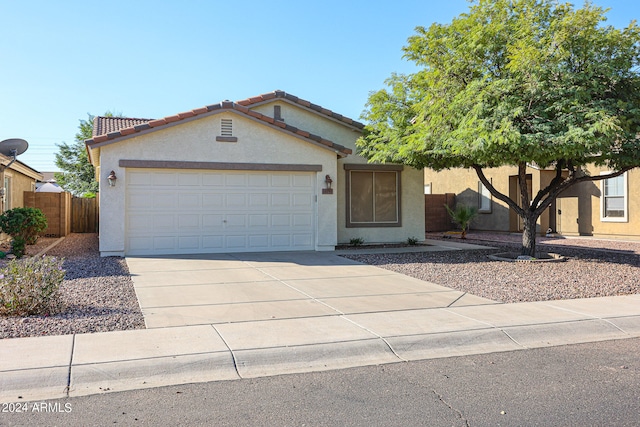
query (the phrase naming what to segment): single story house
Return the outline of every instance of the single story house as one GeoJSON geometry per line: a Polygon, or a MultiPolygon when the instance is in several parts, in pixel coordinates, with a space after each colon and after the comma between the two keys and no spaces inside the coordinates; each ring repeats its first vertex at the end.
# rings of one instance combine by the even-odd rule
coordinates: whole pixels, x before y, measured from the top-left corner
{"type": "MultiPolygon", "coordinates": [[[[566,236],[595,236],[605,238],[625,238],[640,239],[640,193],[631,190],[640,186],[640,171],[636,168],[618,177],[596,181],[579,183],[561,193],[554,203],[540,217],[538,223],[538,234],[545,234],[548,230],[566,236]]],[[[426,168],[424,174],[426,194],[455,193],[456,203],[478,208],[478,214],[471,226],[472,229],[485,231],[518,232],[522,231],[522,224],[519,217],[503,202],[494,198],[482,184],[473,169],[455,169],[438,172],[426,168]]],[[[485,175],[497,190],[515,200],[519,200],[518,168],[505,166],[485,170],[485,175]]],[[[555,176],[555,170],[547,170],[529,166],[527,170],[527,184],[531,196],[535,194],[541,189],[546,187],[555,176]]],[[[611,173],[608,169],[591,165],[586,170],[591,176],[611,173]]]]}
{"type": "Polygon", "coordinates": [[[2,183],[0,201],[2,205],[2,212],[19,207],[24,207],[24,191],[35,191],[36,187],[36,182],[43,179],[42,174],[24,163],[17,160],[12,162],[13,158],[0,154],[0,179],[2,183]]]}
{"type": "Polygon", "coordinates": [[[402,165],[370,164],[356,153],[355,142],[362,132],[363,124],[325,108],[282,91],[276,91],[236,102],[226,101],[155,120],[103,117],[95,117],[93,138],[86,141],[90,161],[95,167],[100,186],[100,252],[104,256],[308,250],[325,251],[356,238],[369,242],[399,242],[411,237],[424,238],[423,172],[402,165]]]}

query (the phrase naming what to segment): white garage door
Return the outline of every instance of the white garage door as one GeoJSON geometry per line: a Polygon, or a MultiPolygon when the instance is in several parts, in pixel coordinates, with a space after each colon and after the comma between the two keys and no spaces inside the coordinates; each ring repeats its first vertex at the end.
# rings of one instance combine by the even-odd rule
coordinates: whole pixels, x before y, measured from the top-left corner
{"type": "Polygon", "coordinates": [[[198,171],[127,169],[126,222],[127,255],[268,251],[313,250],[315,239],[315,173],[301,172],[198,171]]]}

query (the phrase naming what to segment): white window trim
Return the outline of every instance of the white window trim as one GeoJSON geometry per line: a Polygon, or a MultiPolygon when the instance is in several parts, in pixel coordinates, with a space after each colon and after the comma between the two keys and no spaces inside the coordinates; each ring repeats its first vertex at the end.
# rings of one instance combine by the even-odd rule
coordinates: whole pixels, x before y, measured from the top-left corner
{"type": "MultiPolygon", "coordinates": [[[[620,176],[624,177],[623,178],[623,195],[624,217],[606,217],[604,212],[605,206],[605,183],[606,179],[600,180],[600,188],[601,192],[600,203],[600,222],[628,222],[628,173],[626,172],[620,176]]],[[[602,175],[607,175],[613,173],[612,171],[606,171],[599,174],[602,175]]]]}
{"type": "MultiPolygon", "coordinates": [[[[489,191],[487,187],[481,182],[483,181],[478,181],[478,213],[492,213],[492,195],[489,191]],[[490,206],[486,209],[482,209],[482,196],[487,197],[490,206]]],[[[492,178],[489,178],[491,184],[492,182],[492,178]]]]}

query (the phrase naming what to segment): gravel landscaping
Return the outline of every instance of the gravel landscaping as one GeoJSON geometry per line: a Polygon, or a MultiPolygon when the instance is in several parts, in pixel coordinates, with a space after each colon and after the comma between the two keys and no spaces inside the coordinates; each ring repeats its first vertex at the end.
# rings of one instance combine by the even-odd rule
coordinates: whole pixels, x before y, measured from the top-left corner
{"type": "MultiPolygon", "coordinates": [[[[56,246],[48,251],[47,255],[65,258],[63,267],[67,273],[60,289],[63,301],[67,308],[64,312],[50,316],[8,317],[0,317],[0,338],[8,338],[98,332],[144,328],[144,321],[125,260],[117,257],[100,258],[98,250],[98,234],[71,234],[56,246]]],[[[59,239],[42,237],[35,246],[27,246],[27,255],[34,255],[59,239]]]]}
{"type": "MultiPolygon", "coordinates": [[[[568,258],[566,262],[540,263],[493,261],[488,258],[489,254],[518,250],[521,239],[520,235],[469,233],[465,241],[454,237],[451,241],[484,245],[497,248],[486,250],[433,252],[374,255],[354,254],[344,255],[350,259],[373,265],[420,279],[493,300],[508,303],[640,294],[640,242],[582,239],[539,238],[538,250],[557,253],[568,258]]],[[[440,233],[428,235],[427,238],[441,240],[445,246],[448,240],[440,233]]]]}
{"type": "MultiPolygon", "coordinates": [[[[521,263],[490,260],[486,255],[517,250],[520,242],[520,235],[470,233],[464,242],[491,246],[496,249],[388,254],[359,254],[357,248],[345,257],[493,300],[507,303],[595,297],[634,294],[640,294],[640,242],[595,240],[591,239],[539,239],[538,248],[543,251],[558,253],[568,258],[567,262],[541,263],[521,263]]],[[[65,258],[64,266],[66,276],[61,288],[62,297],[67,309],[62,313],[50,316],[0,317],[0,339],[6,338],[84,333],[145,328],[144,321],[125,260],[117,257],[100,258],[98,250],[98,238],[96,234],[72,234],[47,251],[47,255],[65,258]]],[[[36,245],[27,247],[27,255],[36,255],[58,240],[53,238],[41,238],[36,245]]],[[[444,245],[449,241],[461,241],[455,238],[446,239],[441,232],[426,237],[441,240],[444,245]]]]}

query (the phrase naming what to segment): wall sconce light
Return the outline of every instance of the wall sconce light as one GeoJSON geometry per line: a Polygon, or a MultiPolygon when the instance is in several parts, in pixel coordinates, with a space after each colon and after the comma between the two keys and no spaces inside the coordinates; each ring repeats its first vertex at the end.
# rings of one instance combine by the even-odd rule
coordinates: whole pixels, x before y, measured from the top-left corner
{"type": "Polygon", "coordinates": [[[112,170],[107,178],[108,182],[110,187],[115,187],[117,177],[114,171],[112,170]]]}
{"type": "Polygon", "coordinates": [[[332,185],[333,180],[331,179],[330,175],[327,174],[325,177],[325,182],[326,188],[322,189],[322,194],[333,194],[332,185]]]}

